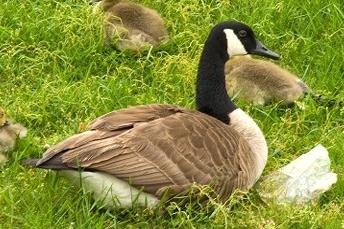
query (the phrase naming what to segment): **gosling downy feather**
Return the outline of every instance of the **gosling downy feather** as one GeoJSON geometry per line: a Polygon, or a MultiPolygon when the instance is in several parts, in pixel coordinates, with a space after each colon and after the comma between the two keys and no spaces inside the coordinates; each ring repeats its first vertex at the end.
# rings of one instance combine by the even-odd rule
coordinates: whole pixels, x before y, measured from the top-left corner
{"type": "Polygon", "coordinates": [[[311,90],[303,81],[293,74],[273,63],[265,60],[253,59],[248,55],[246,56],[238,56],[229,60],[225,65],[226,83],[227,91],[230,96],[235,96],[238,98],[257,105],[263,105],[270,102],[280,102],[284,104],[289,104],[300,98],[305,94],[311,94],[316,96],[311,90]]]}
{"type": "Polygon", "coordinates": [[[0,107],[0,162],[6,161],[6,157],[1,153],[3,153],[13,149],[15,145],[17,139],[25,137],[27,133],[27,129],[25,127],[18,123],[12,123],[11,119],[6,119],[5,113],[4,109],[0,107]]]}
{"type": "MultiPolygon", "coordinates": [[[[104,24],[105,30],[105,42],[109,44],[115,44],[116,47],[121,50],[127,50],[140,51],[154,47],[169,40],[169,36],[164,21],[157,11],[148,8],[140,4],[121,0],[101,0],[100,5],[105,14],[104,24]]],[[[97,2],[97,0],[93,0],[90,2],[97,2]]]]}
{"type": "Polygon", "coordinates": [[[119,207],[131,207],[133,200],[144,206],[154,206],[168,192],[169,197],[186,192],[195,183],[201,185],[211,185],[220,201],[226,201],[235,189],[246,190],[252,186],[262,173],[267,160],[267,147],[265,139],[261,131],[254,121],[244,112],[233,104],[226,92],[224,68],[225,63],[231,56],[249,54],[257,54],[277,59],[278,55],[267,49],[255,36],[252,30],[245,24],[231,21],[219,23],[211,31],[205,43],[199,64],[197,79],[196,103],[198,111],[188,109],[173,105],[154,104],[138,106],[114,111],[97,118],[89,124],[89,130],[71,137],[48,149],[40,159],[25,159],[24,164],[40,168],[58,170],[60,174],[70,180],[77,186],[83,181],[83,187],[93,193],[95,199],[103,200],[103,206],[108,208],[119,207]]]}

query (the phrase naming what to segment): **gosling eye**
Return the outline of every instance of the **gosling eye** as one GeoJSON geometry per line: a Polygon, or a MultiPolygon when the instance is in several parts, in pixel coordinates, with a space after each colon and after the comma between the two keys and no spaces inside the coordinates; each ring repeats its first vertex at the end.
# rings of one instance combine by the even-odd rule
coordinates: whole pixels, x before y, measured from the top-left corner
{"type": "Polygon", "coordinates": [[[247,34],[246,30],[240,30],[239,33],[238,33],[241,38],[243,38],[247,36],[247,34]]]}

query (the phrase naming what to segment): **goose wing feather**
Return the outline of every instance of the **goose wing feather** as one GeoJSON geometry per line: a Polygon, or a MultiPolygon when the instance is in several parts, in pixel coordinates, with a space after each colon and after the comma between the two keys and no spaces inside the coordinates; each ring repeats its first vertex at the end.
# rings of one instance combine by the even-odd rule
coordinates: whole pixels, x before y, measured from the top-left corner
{"type": "Polygon", "coordinates": [[[217,193],[222,197],[228,197],[234,189],[246,187],[254,159],[250,158],[251,150],[245,140],[231,127],[214,118],[197,111],[190,110],[170,105],[147,105],[116,111],[102,116],[90,123],[91,130],[72,137],[58,144],[47,151],[37,165],[49,164],[49,160],[64,164],[68,167],[74,169],[81,167],[87,170],[101,171],[115,176],[138,188],[144,187],[145,192],[161,195],[163,190],[171,187],[179,192],[190,187],[193,183],[202,184],[209,184],[213,182],[217,193]]]}

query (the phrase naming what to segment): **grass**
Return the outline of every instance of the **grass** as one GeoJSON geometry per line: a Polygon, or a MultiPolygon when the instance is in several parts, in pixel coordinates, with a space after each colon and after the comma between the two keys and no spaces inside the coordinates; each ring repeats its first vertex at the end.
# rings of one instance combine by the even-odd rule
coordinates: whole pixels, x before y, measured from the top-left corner
{"type": "Polygon", "coordinates": [[[297,74],[316,92],[332,98],[344,100],[343,84],[344,70],[343,60],[344,12],[340,0],[327,1],[289,1],[265,0],[254,2],[246,0],[221,1],[209,0],[154,1],[142,0],[142,3],[159,11],[165,19],[172,39],[169,43],[152,52],[133,55],[127,52],[117,52],[103,44],[101,21],[94,15],[87,1],[68,0],[64,1],[39,0],[27,1],[1,1],[0,16],[0,102],[10,117],[28,127],[29,136],[19,141],[15,150],[7,154],[9,161],[1,166],[0,181],[0,220],[3,228],[307,228],[344,228],[344,194],[343,119],[344,112],[341,107],[318,104],[308,98],[300,101],[304,109],[297,106],[287,108],[276,105],[256,107],[238,101],[238,105],[255,119],[265,134],[268,143],[270,155],[264,174],[284,165],[321,142],[329,151],[333,169],[338,175],[338,183],[315,203],[305,206],[264,204],[253,190],[244,195],[234,195],[225,206],[212,202],[214,211],[209,212],[205,209],[198,211],[191,208],[181,209],[174,205],[168,206],[163,215],[156,209],[136,209],[113,212],[99,210],[86,194],[76,191],[65,181],[56,176],[55,172],[27,169],[21,165],[21,159],[40,156],[44,152],[46,145],[52,145],[77,132],[80,124],[87,123],[95,117],[116,109],[142,104],[155,103],[171,103],[194,109],[194,83],[199,56],[205,39],[211,27],[219,21],[230,19],[239,20],[251,25],[262,42],[283,57],[279,64],[297,74]]]}

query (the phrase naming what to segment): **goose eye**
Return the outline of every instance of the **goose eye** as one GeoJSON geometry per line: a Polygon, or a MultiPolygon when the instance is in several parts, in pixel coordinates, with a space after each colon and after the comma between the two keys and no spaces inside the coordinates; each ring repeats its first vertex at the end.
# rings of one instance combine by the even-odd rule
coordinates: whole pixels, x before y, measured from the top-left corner
{"type": "Polygon", "coordinates": [[[241,30],[240,32],[239,30],[239,36],[243,38],[247,36],[247,32],[245,30],[241,30]]]}

